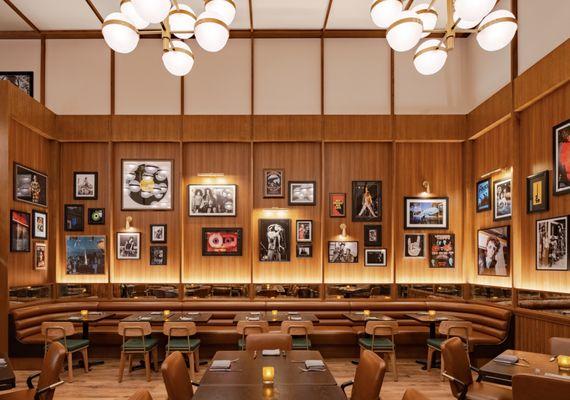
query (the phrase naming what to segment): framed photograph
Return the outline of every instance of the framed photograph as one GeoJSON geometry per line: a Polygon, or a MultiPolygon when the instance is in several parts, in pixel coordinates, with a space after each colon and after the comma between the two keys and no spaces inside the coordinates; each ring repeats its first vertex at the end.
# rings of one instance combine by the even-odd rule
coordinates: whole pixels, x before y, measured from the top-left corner
{"type": "Polygon", "coordinates": [[[364,246],[371,247],[378,247],[382,246],[382,225],[364,225],[364,246]]]}
{"type": "Polygon", "coordinates": [[[14,163],[14,171],[13,192],[14,200],[32,204],[44,207],[47,207],[47,200],[48,180],[47,175],[16,163],[14,163]]]}
{"type": "Polygon", "coordinates": [[[448,222],[449,216],[448,201],[447,197],[432,198],[412,197],[404,197],[404,229],[448,229],[448,222]]]}
{"type": "Polygon", "coordinates": [[[476,200],[477,202],[476,207],[476,211],[479,212],[487,211],[491,210],[491,180],[492,179],[489,178],[478,181],[476,185],[477,191],[477,196],[476,200]]]}
{"type": "Polygon", "coordinates": [[[329,217],[335,218],[346,217],[346,193],[329,193],[329,217]]]}
{"type": "Polygon", "coordinates": [[[283,185],[284,179],[284,171],[281,169],[263,169],[264,189],[264,198],[281,198],[285,197],[284,189],[283,185]]]}
{"type": "Polygon", "coordinates": [[[64,227],[65,231],[84,231],[84,206],[81,204],[65,204],[64,207],[64,227]]]}
{"type": "Polygon", "coordinates": [[[429,234],[429,268],[455,268],[456,263],[455,256],[455,234],[429,234]]]}
{"type": "Polygon", "coordinates": [[[140,232],[118,232],[116,241],[117,245],[117,259],[122,260],[135,260],[140,259],[140,241],[141,237],[140,232]]]}
{"type": "Polygon", "coordinates": [[[510,226],[497,227],[482,229],[478,231],[477,239],[478,275],[504,276],[510,276],[510,226]]]}
{"type": "Polygon", "coordinates": [[[290,261],[290,239],[291,235],[290,230],[290,226],[291,220],[287,219],[259,219],[259,261],[264,262],[286,262],[290,261]]]}
{"type": "Polygon", "coordinates": [[[549,171],[547,170],[527,177],[527,213],[532,213],[537,212],[548,211],[549,207],[549,171]]]}
{"type": "Polygon", "coordinates": [[[296,247],[296,257],[299,258],[311,258],[313,255],[313,248],[311,243],[298,243],[296,247]]]}
{"type": "Polygon", "coordinates": [[[208,185],[198,184],[190,184],[188,187],[189,211],[189,216],[193,217],[208,216],[236,216],[237,204],[237,185],[227,184],[220,185],[212,184],[208,185]]]}
{"type": "Polygon", "coordinates": [[[34,242],[34,270],[43,270],[47,269],[47,244],[43,242],[34,242]]]}
{"type": "Polygon", "coordinates": [[[352,181],[352,220],[356,222],[361,221],[382,221],[382,181],[352,181]]]}
{"type": "Polygon", "coordinates": [[[174,186],[172,180],[173,160],[122,160],[122,210],[173,210],[172,202],[174,186]]]}
{"type": "Polygon", "coordinates": [[[495,221],[504,220],[510,219],[512,215],[512,178],[507,178],[493,182],[494,192],[494,196],[493,215],[495,221]]]}
{"type": "Polygon", "coordinates": [[[88,224],[91,225],[104,225],[105,223],[105,208],[88,208],[88,224]]]}
{"type": "Polygon", "coordinates": [[[30,244],[31,240],[30,235],[30,214],[25,212],[10,210],[10,252],[30,252],[30,244]]]}
{"type": "Polygon", "coordinates": [[[241,228],[225,227],[227,228],[202,228],[202,256],[242,256],[242,245],[243,229],[241,228]]]}
{"type": "Polygon", "coordinates": [[[560,195],[570,193],[570,119],[553,127],[553,142],[554,146],[553,153],[553,171],[554,195],[560,195]]]}
{"type": "Polygon", "coordinates": [[[105,274],[106,250],[106,238],[104,235],[82,236],[76,236],[66,235],[66,275],[96,275],[105,274]]]}
{"type": "Polygon", "coordinates": [[[31,97],[33,97],[33,85],[34,87],[33,71],[0,71],[0,80],[7,80],[26,93],[31,97]]]}
{"type": "Polygon", "coordinates": [[[150,242],[153,243],[167,243],[167,225],[165,224],[151,224],[150,227],[150,235],[151,233],[150,242]]]}
{"type": "Polygon", "coordinates": [[[288,184],[288,205],[316,205],[316,182],[312,181],[289,181],[288,184]]]}
{"type": "Polygon", "coordinates": [[[167,246],[150,246],[149,255],[150,253],[150,265],[153,266],[162,266],[167,265],[167,246]]]}
{"type": "Polygon", "coordinates": [[[296,242],[312,242],[313,222],[312,220],[296,220],[296,242]]]}
{"type": "Polygon", "coordinates": [[[32,239],[48,239],[48,216],[46,212],[36,210],[32,210],[32,239]]]}
{"type": "Polygon", "coordinates": [[[365,261],[364,266],[387,266],[387,249],[365,249],[365,261]]]}
{"type": "Polygon", "coordinates": [[[425,234],[404,234],[404,258],[425,258],[425,234]]]}
{"type": "Polygon", "coordinates": [[[328,263],[358,263],[358,241],[328,241],[328,263]]]}
{"type": "Polygon", "coordinates": [[[562,216],[553,218],[540,220],[536,220],[536,269],[547,271],[565,271],[569,269],[568,245],[569,245],[568,236],[569,216],[562,216]]]}
{"type": "Polygon", "coordinates": [[[74,172],[74,200],[84,200],[97,199],[98,191],[98,172],[74,172]]]}

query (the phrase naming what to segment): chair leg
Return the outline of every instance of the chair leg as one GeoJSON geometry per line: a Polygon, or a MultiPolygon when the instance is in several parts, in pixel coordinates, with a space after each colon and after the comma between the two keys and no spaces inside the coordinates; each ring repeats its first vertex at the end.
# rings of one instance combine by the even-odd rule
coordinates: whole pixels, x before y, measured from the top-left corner
{"type": "Polygon", "coordinates": [[[444,371],[444,360],[442,355],[441,358],[440,363],[441,379],[442,383],[445,380],[443,375],[444,371]]]}
{"type": "Polygon", "coordinates": [[[128,359],[128,374],[132,374],[131,373],[133,369],[132,363],[132,359],[133,359],[131,354],[129,354],[128,359]]]}
{"type": "Polygon", "coordinates": [[[396,355],[395,351],[394,351],[390,353],[390,357],[392,362],[392,366],[394,378],[394,381],[397,382],[398,380],[398,375],[396,359],[396,355]]]}
{"type": "Polygon", "coordinates": [[[150,367],[151,369],[150,362],[150,352],[145,352],[144,354],[145,368],[147,381],[150,382],[151,380],[151,374],[150,367]]]}
{"type": "Polygon", "coordinates": [[[426,370],[429,372],[431,369],[433,358],[434,348],[433,348],[429,346],[428,347],[427,361],[426,370]]]}
{"type": "Polygon", "coordinates": [[[123,379],[124,368],[125,366],[126,356],[124,352],[122,350],[121,354],[119,370],[119,375],[118,382],[121,383],[123,379]]]}
{"type": "Polygon", "coordinates": [[[73,382],[73,356],[71,352],[69,352],[67,353],[68,365],[68,378],[70,383],[73,382]]]}
{"type": "Polygon", "coordinates": [[[89,365],[88,352],[88,348],[84,348],[81,352],[84,366],[84,370],[86,373],[89,372],[89,365]]]}
{"type": "Polygon", "coordinates": [[[159,354],[158,353],[158,347],[156,347],[152,350],[153,354],[154,371],[157,372],[159,371],[158,362],[159,361],[158,358],[159,354]]]}
{"type": "Polygon", "coordinates": [[[191,380],[195,379],[194,378],[195,365],[194,354],[193,352],[186,353],[187,356],[189,361],[189,375],[191,380]]]}
{"type": "Polygon", "coordinates": [[[194,358],[194,370],[195,372],[199,372],[200,359],[199,354],[199,347],[198,347],[194,350],[193,354],[194,358]]]}

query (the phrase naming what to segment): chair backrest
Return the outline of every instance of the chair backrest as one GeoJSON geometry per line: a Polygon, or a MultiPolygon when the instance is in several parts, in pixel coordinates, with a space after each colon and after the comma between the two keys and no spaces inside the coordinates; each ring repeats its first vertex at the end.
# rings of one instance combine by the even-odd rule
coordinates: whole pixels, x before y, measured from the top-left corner
{"type": "Polygon", "coordinates": [[[549,340],[549,351],[551,355],[566,355],[570,356],[570,338],[560,337],[550,337],[549,340]]]}
{"type": "Polygon", "coordinates": [[[130,398],[129,396],[129,400],[153,400],[152,396],[151,395],[148,390],[144,389],[138,389],[130,398]]]}
{"type": "Polygon", "coordinates": [[[459,337],[463,339],[468,342],[469,337],[472,333],[472,323],[468,321],[442,321],[439,326],[439,333],[448,337],[459,337]]]}
{"type": "Polygon", "coordinates": [[[281,325],[281,333],[293,335],[309,335],[313,333],[314,327],[312,321],[283,321],[281,325]]]}
{"type": "Polygon", "coordinates": [[[75,330],[74,325],[70,322],[62,321],[60,322],[42,322],[41,327],[41,334],[45,337],[46,341],[56,341],[75,334],[75,330]]]}
{"type": "Polygon", "coordinates": [[[562,398],[564,392],[565,393],[570,394],[570,380],[540,375],[528,374],[518,374],[513,376],[512,387],[513,399],[520,400],[551,399],[555,399],[562,398]]]}
{"type": "Polygon", "coordinates": [[[119,335],[126,337],[139,337],[148,335],[152,333],[151,323],[147,322],[120,322],[118,326],[118,331],[119,335]]]}
{"type": "Polygon", "coordinates": [[[352,389],[351,400],[378,400],[386,369],[386,365],[383,359],[373,352],[368,350],[364,350],[361,355],[358,366],[355,373],[354,384],[352,389]]]}
{"type": "Polygon", "coordinates": [[[256,351],[264,350],[268,350],[277,349],[285,351],[290,351],[292,348],[292,339],[291,335],[283,334],[264,333],[262,334],[251,334],[246,337],[246,350],[258,350],[256,351]]]}
{"type": "Polygon", "coordinates": [[[161,371],[169,400],[187,400],[193,398],[193,391],[192,384],[184,358],[181,352],[173,352],[162,362],[161,371]]]}
{"type": "MultiPolygon", "coordinates": [[[[462,340],[456,336],[443,342],[441,346],[445,369],[445,373],[469,386],[473,383],[473,380],[470,368],[470,364],[467,351],[462,340]]],[[[450,380],[450,385],[453,395],[457,397],[461,392],[461,386],[450,380]]]]}
{"type": "Polygon", "coordinates": [[[176,337],[184,337],[191,336],[195,335],[197,331],[196,324],[193,322],[164,322],[163,327],[163,334],[169,337],[171,336],[176,337]]]}
{"type": "MultiPolygon", "coordinates": [[[[60,342],[54,342],[49,345],[47,353],[45,355],[43,360],[41,373],[38,380],[37,389],[41,389],[49,386],[59,381],[59,376],[62,370],[64,361],[66,356],[66,349],[60,342]]],[[[53,397],[54,391],[47,391],[45,395],[42,399],[45,400],[51,400],[53,397]]]]}
{"type": "Polygon", "coordinates": [[[237,326],[237,332],[243,336],[246,336],[252,333],[265,333],[269,332],[269,326],[267,321],[248,321],[244,320],[242,321],[238,321],[237,326]]]}
{"type": "Polygon", "coordinates": [[[407,389],[403,396],[402,400],[429,400],[429,398],[420,392],[415,389],[407,389]]]}
{"type": "Polygon", "coordinates": [[[398,321],[394,320],[392,321],[367,321],[365,328],[365,333],[369,335],[388,336],[394,335],[398,333],[399,329],[398,328],[398,321]]]}

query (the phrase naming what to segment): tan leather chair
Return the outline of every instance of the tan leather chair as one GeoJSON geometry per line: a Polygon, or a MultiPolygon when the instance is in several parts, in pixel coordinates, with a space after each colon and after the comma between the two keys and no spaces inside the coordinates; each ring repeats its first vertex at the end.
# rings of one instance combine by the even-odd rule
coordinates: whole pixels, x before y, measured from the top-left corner
{"type": "Polygon", "coordinates": [[[549,340],[549,351],[551,355],[566,355],[570,356],[570,338],[560,337],[550,337],[549,340]]]}
{"type": "Polygon", "coordinates": [[[420,392],[415,389],[407,389],[403,396],[402,400],[430,400],[429,398],[420,392]]]}
{"type": "Polygon", "coordinates": [[[142,354],[144,358],[147,382],[151,380],[150,361],[150,353],[153,352],[154,365],[154,369],[158,371],[158,340],[149,336],[153,331],[149,322],[120,322],[118,326],[118,333],[122,336],[123,340],[121,348],[120,370],[118,379],[119,383],[122,382],[125,364],[128,355],[129,362],[129,374],[132,370],[132,356],[136,354],[142,354]]]}
{"type": "Polygon", "coordinates": [[[189,361],[191,376],[193,376],[193,372],[199,372],[199,353],[200,339],[193,337],[198,332],[194,322],[165,322],[163,326],[163,333],[167,336],[166,355],[167,356],[174,351],[178,351],[187,356],[189,361]]]}
{"type": "Polygon", "coordinates": [[[553,377],[529,374],[518,374],[513,376],[512,385],[513,398],[517,400],[558,399],[563,399],[559,396],[570,396],[570,380],[553,377]]]}
{"type": "Polygon", "coordinates": [[[309,336],[313,333],[314,329],[313,323],[310,321],[283,321],[281,325],[281,333],[291,335],[292,337],[292,349],[297,350],[309,350],[311,346],[311,341],[309,336]]]}
{"type": "Polygon", "coordinates": [[[238,340],[238,348],[241,350],[245,350],[246,336],[252,333],[269,333],[269,326],[267,321],[251,321],[241,320],[243,321],[238,321],[237,326],[237,333],[243,336],[238,340]]]}
{"type": "Polygon", "coordinates": [[[55,388],[64,383],[59,377],[63,366],[66,354],[66,349],[60,342],[53,342],[49,347],[44,357],[41,372],[32,375],[28,377],[27,382],[28,389],[16,391],[4,394],[0,394],[0,400],[51,400],[54,396],[55,388]],[[32,380],[39,376],[37,388],[34,388],[32,380]]]}
{"type": "Polygon", "coordinates": [[[256,351],[268,350],[277,349],[284,351],[290,351],[292,348],[292,339],[291,335],[285,334],[277,334],[266,333],[262,334],[251,334],[246,337],[246,350],[251,351],[251,350],[256,351]]]}
{"type": "Polygon", "coordinates": [[[130,398],[129,396],[129,400],[153,400],[152,396],[151,395],[148,390],[144,389],[138,389],[130,398]]]}
{"type": "Polygon", "coordinates": [[[508,388],[481,382],[474,382],[472,374],[472,370],[477,370],[470,366],[468,355],[463,342],[460,338],[454,337],[443,342],[441,346],[442,352],[442,357],[445,363],[445,369],[442,374],[450,380],[450,385],[453,396],[461,400],[513,400],[512,391],[508,388]]]}
{"type": "Polygon", "coordinates": [[[395,321],[367,321],[365,328],[365,333],[369,336],[359,338],[358,342],[361,350],[361,356],[363,350],[370,350],[376,353],[387,354],[391,360],[394,377],[394,381],[398,380],[396,357],[395,335],[399,332],[398,322],[394,320],[395,321]]]}
{"type": "Polygon", "coordinates": [[[89,340],[80,338],[69,338],[77,333],[73,324],[74,323],[62,321],[63,322],[43,322],[41,325],[41,332],[44,337],[44,348],[46,353],[49,344],[55,342],[59,342],[63,344],[66,350],[68,365],[68,378],[69,382],[73,382],[73,354],[79,352],[82,356],[84,367],[86,374],[89,370],[88,355],[89,340]]]}
{"type": "Polygon", "coordinates": [[[363,350],[361,354],[359,363],[355,375],[354,381],[349,381],[342,384],[340,388],[344,391],[349,386],[353,386],[350,399],[353,400],[378,400],[386,370],[386,365],[383,359],[373,352],[368,350],[363,350]]]}
{"type": "Polygon", "coordinates": [[[162,364],[161,369],[164,382],[169,400],[187,400],[193,398],[193,390],[192,386],[200,386],[191,380],[189,375],[187,372],[186,364],[182,353],[177,351],[169,355],[162,364]]]}
{"type": "MultiPolygon", "coordinates": [[[[445,337],[429,338],[427,340],[428,351],[427,360],[427,370],[430,371],[432,364],[433,356],[436,351],[441,351],[441,344],[446,340],[452,337],[457,337],[464,341],[466,350],[469,352],[469,338],[472,334],[472,323],[468,321],[442,321],[439,326],[439,334],[445,337]]],[[[444,372],[444,361],[442,357],[441,362],[441,371],[444,372]]],[[[442,382],[444,379],[443,374],[442,376],[442,382]]]]}

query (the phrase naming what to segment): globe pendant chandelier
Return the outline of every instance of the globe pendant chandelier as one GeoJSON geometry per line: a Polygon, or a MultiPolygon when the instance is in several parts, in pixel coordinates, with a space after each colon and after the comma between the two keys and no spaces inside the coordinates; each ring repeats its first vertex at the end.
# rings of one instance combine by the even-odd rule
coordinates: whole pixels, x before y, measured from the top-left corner
{"type": "Polygon", "coordinates": [[[516,18],[509,10],[493,10],[498,0],[446,0],[447,14],[446,29],[436,29],[438,14],[432,7],[435,0],[424,2],[413,7],[414,0],[373,0],[370,11],[372,20],[379,28],[386,29],[386,38],[390,46],[394,51],[403,52],[411,50],[417,46],[413,61],[416,70],[422,75],[433,75],[442,69],[447,59],[447,53],[454,49],[454,43],[457,33],[474,33],[479,46],[487,51],[497,51],[507,46],[512,40],[518,28],[516,18]],[[420,43],[421,39],[433,34],[443,34],[441,39],[427,39],[420,43]]]}
{"type": "Polygon", "coordinates": [[[141,35],[150,35],[160,33],[163,45],[162,61],[167,71],[176,76],[184,76],[190,72],[194,64],[194,55],[189,45],[183,41],[189,39],[194,35],[199,46],[209,52],[218,52],[224,48],[229,38],[229,25],[233,22],[236,12],[235,3],[231,0],[205,0],[205,9],[198,17],[191,7],[177,0],[121,0],[120,11],[109,14],[104,20],[102,27],[102,33],[105,41],[110,48],[116,52],[124,54],[132,52],[137,46],[141,35]],[[145,29],[151,24],[160,24],[160,29],[145,29]]]}

